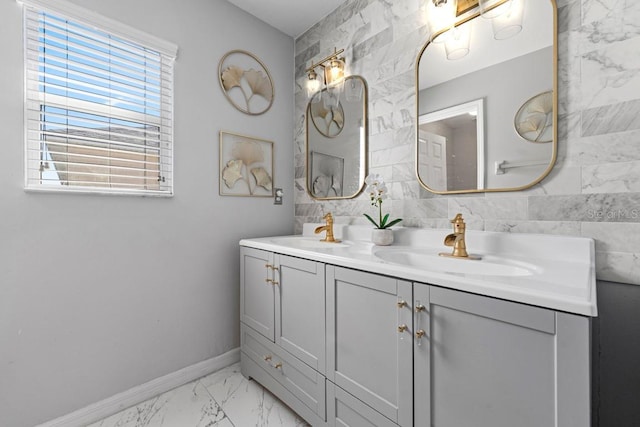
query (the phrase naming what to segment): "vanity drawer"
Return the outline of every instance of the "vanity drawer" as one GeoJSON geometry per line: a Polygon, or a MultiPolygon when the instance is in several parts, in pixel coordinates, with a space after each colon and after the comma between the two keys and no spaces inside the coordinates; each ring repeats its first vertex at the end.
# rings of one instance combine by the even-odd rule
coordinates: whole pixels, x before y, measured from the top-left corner
{"type": "Polygon", "coordinates": [[[243,352],[266,371],[277,381],[306,405],[322,419],[326,420],[326,401],[325,396],[326,384],[325,377],[278,346],[265,338],[246,325],[241,324],[241,343],[243,352]]]}

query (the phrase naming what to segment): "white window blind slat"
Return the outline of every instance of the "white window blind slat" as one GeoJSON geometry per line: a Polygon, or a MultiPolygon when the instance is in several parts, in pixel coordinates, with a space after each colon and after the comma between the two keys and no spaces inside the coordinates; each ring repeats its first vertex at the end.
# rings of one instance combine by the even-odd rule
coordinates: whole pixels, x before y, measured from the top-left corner
{"type": "Polygon", "coordinates": [[[106,50],[113,50],[118,57],[129,58],[135,61],[155,62],[159,64],[161,60],[161,55],[150,50],[141,50],[137,48],[131,48],[131,44],[120,43],[117,39],[109,38],[108,34],[96,31],[68,22],[68,23],[61,19],[57,19],[54,15],[49,14],[45,20],[41,14],[36,25],[44,25],[54,33],[51,38],[56,38],[64,41],[69,39],[73,39],[80,42],[87,41],[99,48],[106,50]]]}
{"type": "Polygon", "coordinates": [[[48,38],[38,40],[37,49],[41,56],[46,57],[47,55],[53,58],[57,58],[66,59],[66,55],[74,59],[76,62],[82,64],[84,60],[92,64],[101,65],[124,75],[134,73],[139,76],[147,76],[156,78],[160,78],[159,64],[150,64],[146,62],[141,63],[136,61],[131,61],[121,58],[116,57],[109,52],[92,51],[85,48],[68,40],[60,40],[57,44],[54,37],[46,37],[48,38]]]}
{"type": "MultiPolygon", "coordinates": [[[[171,195],[173,190],[173,66],[175,56],[143,44],[150,39],[154,45],[171,46],[143,36],[141,42],[109,33],[108,28],[124,29],[107,20],[107,29],[100,29],[98,24],[68,17],[56,11],[40,9],[40,0],[25,1],[25,74],[26,78],[25,127],[26,160],[25,187],[32,190],[164,195],[171,195]]],[[[65,10],[68,5],[73,16],[78,16],[79,7],[57,0],[50,4],[65,10]]],[[[140,33],[131,30],[128,35],[140,33]]]]}
{"type": "Polygon", "coordinates": [[[127,25],[101,15],[76,4],[65,0],[19,0],[25,5],[37,10],[53,12],[60,16],[65,16],[73,21],[87,24],[91,27],[95,26],[112,35],[117,36],[125,40],[131,41],[149,48],[171,58],[175,58],[177,53],[177,46],[171,43],[127,25]]]}
{"type": "MultiPolygon", "coordinates": [[[[93,79],[97,76],[104,78],[110,78],[111,83],[126,90],[127,89],[147,92],[151,97],[161,89],[160,80],[154,83],[151,79],[143,80],[136,79],[126,76],[117,76],[113,73],[110,75],[102,69],[83,64],[83,65],[73,63],[72,61],[68,61],[60,65],[56,62],[50,61],[45,69],[68,73],[75,76],[83,77],[93,79]]],[[[41,72],[36,67],[35,72],[41,72]]]]}

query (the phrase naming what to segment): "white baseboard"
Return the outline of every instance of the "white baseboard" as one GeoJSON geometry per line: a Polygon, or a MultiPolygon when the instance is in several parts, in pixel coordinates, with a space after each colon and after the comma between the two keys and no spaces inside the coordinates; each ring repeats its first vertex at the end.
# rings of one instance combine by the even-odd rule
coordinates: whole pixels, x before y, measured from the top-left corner
{"type": "Polygon", "coordinates": [[[153,397],[219,370],[232,364],[240,361],[240,349],[236,348],[224,354],[203,361],[155,379],[80,409],[71,413],[39,425],[38,427],[82,427],[100,420],[128,408],[143,402],[153,397]]]}

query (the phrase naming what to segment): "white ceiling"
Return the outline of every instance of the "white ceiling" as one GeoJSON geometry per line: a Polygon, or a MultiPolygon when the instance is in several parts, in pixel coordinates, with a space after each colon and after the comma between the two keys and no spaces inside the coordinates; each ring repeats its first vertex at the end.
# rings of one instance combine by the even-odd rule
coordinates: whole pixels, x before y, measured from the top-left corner
{"type": "Polygon", "coordinates": [[[231,3],[242,9],[283,32],[295,38],[302,34],[347,0],[227,0],[231,3]]]}

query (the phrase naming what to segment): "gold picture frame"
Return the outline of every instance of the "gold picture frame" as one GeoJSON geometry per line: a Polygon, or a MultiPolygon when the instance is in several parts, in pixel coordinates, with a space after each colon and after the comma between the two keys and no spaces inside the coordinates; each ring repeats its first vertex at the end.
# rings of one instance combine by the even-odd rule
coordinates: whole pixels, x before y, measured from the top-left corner
{"type": "Polygon", "coordinates": [[[219,195],[227,196],[273,197],[274,193],[273,186],[273,173],[274,169],[273,142],[255,137],[232,133],[220,130],[219,140],[220,150],[219,157],[220,161],[219,178],[219,195]]]}

